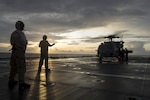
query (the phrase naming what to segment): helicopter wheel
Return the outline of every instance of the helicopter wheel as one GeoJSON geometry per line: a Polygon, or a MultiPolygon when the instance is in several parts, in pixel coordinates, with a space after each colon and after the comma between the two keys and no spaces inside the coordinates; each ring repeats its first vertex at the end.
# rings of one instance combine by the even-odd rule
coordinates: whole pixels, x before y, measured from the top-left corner
{"type": "Polygon", "coordinates": [[[120,56],[116,58],[118,58],[118,63],[122,63],[122,58],[120,56]]]}
{"type": "Polygon", "coordinates": [[[102,62],[102,57],[100,55],[99,60],[101,64],[102,62]]]}

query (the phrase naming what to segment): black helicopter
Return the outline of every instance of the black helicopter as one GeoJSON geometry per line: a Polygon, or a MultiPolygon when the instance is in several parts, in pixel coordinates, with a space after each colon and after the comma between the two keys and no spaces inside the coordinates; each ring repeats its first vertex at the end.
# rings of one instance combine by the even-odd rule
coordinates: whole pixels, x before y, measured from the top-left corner
{"type": "Polygon", "coordinates": [[[134,51],[130,50],[126,49],[128,48],[124,48],[124,43],[121,39],[121,41],[113,41],[114,38],[120,38],[119,36],[115,35],[110,35],[106,37],[103,38],[107,38],[110,39],[106,42],[101,43],[98,47],[97,54],[97,55],[99,58],[100,62],[107,61],[115,62],[119,62],[128,61],[128,53],[132,53],[134,51]]]}

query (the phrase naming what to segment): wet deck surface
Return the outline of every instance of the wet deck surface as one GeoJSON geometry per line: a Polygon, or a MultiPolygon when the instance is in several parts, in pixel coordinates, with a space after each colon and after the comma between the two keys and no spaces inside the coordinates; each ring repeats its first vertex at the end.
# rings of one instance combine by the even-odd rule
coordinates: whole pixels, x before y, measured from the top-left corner
{"type": "Polygon", "coordinates": [[[27,63],[26,82],[31,84],[31,85],[30,89],[22,91],[19,91],[18,86],[16,86],[13,90],[9,90],[7,85],[9,68],[8,65],[8,61],[6,61],[0,62],[0,100],[150,100],[150,63],[147,61],[142,62],[134,60],[128,62],[128,65],[127,63],[121,64],[115,64],[117,63],[109,64],[107,63],[101,64],[98,62],[96,57],[86,57],[84,58],[75,58],[53,59],[49,59],[49,67],[51,68],[51,72],[47,74],[45,73],[44,66],[41,73],[37,75],[38,59],[31,60],[27,61],[27,63]]]}

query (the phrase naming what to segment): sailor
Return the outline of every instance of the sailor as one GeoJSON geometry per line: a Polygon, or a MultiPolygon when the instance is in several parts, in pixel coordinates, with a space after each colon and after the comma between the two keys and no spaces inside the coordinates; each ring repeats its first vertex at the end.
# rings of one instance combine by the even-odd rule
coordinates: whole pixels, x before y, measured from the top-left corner
{"type": "Polygon", "coordinates": [[[38,73],[42,72],[41,71],[41,68],[43,64],[43,60],[45,60],[45,70],[46,72],[51,70],[49,69],[48,68],[48,47],[51,46],[56,45],[54,43],[51,45],[47,40],[47,36],[45,35],[43,35],[43,40],[40,41],[39,46],[41,49],[40,61],[39,62],[38,73]]]}
{"type": "Polygon", "coordinates": [[[20,89],[29,88],[30,86],[29,84],[25,83],[25,76],[26,68],[25,57],[25,53],[27,45],[27,40],[25,35],[23,31],[24,30],[24,26],[25,26],[23,22],[21,21],[17,21],[15,25],[16,29],[14,32],[13,31],[10,38],[10,42],[12,46],[12,49],[10,61],[10,69],[9,80],[8,85],[11,89],[12,88],[17,84],[17,81],[15,79],[16,74],[18,74],[19,87],[20,89]]]}

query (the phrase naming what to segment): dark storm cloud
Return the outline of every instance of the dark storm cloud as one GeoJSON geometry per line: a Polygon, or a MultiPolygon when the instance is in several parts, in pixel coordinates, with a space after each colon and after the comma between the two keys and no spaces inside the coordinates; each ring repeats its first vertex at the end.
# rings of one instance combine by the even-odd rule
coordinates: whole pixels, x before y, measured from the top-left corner
{"type": "Polygon", "coordinates": [[[20,12],[20,11],[27,12],[32,12],[30,13],[37,12],[37,13],[44,12],[60,12],[58,13],[67,12],[80,12],[80,11],[92,8],[103,8],[103,11],[106,8],[111,8],[119,6],[127,5],[131,3],[132,4],[137,2],[132,2],[136,0],[129,0],[110,0],[112,1],[108,0],[43,0],[45,1],[37,0],[12,0],[14,1],[6,0],[1,0],[2,11],[4,10],[20,12]]]}
{"type": "Polygon", "coordinates": [[[139,17],[147,15],[147,9],[142,8],[145,4],[144,2],[148,3],[150,1],[146,0],[142,0],[142,2],[139,0],[88,0],[42,0],[44,1],[38,0],[1,0],[0,2],[2,11],[0,12],[7,15],[7,12],[13,14],[11,15],[16,14],[18,13],[23,20],[30,24],[28,29],[31,30],[35,30],[40,31],[38,30],[40,27],[44,27],[42,31],[61,31],[71,29],[76,29],[89,27],[104,26],[108,25],[112,22],[120,20],[123,17],[128,17],[126,18],[133,17],[139,17]]]}
{"type": "Polygon", "coordinates": [[[0,20],[0,43],[5,43],[9,41],[10,33],[11,35],[12,24],[11,24],[8,22],[6,22],[1,19],[0,20]]]}

